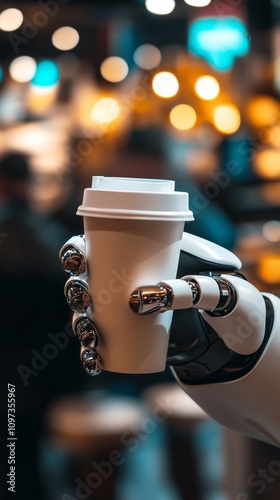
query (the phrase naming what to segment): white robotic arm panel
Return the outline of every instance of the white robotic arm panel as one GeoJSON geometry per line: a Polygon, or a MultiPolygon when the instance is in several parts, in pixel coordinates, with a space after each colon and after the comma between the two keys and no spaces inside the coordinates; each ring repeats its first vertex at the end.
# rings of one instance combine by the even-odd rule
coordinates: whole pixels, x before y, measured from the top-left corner
{"type": "Polygon", "coordinates": [[[229,428],[243,434],[266,442],[276,446],[280,446],[280,393],[279,389],[280,371],[280,299],[272,294],[264,294],[272,303],[274,314],[272,331],[264,350],[256,364],[251,371],[240,378],[227,382],[198,385],[184,384],[172,368],[175,377],[184,390],[213,418],[229,428]]]}
{"type": "Polygon", "coordinates": [[[223,266],[226,268],[233,268],[237,270],[241,268],[242,264],[238,257],[230,251],[210,241],[204,239],[195,235],[184,232],[182,238],[181,249],[182,251],[195,256],[199,260],[204,261],[211,262],[214,268],[216,263],[219,267],[223,266]]]}
{"type": "MultiPolygon", "coordinates": [[[[276,295],[261,293],[247,281],[235,276],[222,274],[221,277],[231,284],[236,293],[236,304],[233,310],[228,314],[218,316],[212,315],[201,306],[200,312],[203,319],[222,339],[228,348],[245,355],[255,351],[261,353],[252,369],[245,373],[240,377],[224,382],[200,384],[185,383],[178,374],[177,370],[171,368],[177,381],[190,396],[213,418],[232,430],[263,441],[275,446],[280,446],[280,300],[276,295]],[[270,322],[269,338],[264,339],[266,326],[270,322]],[[271,308],[265,308],[264,298],[269,301],[271,308]]],[[[231,252],[201,238],[184,233],[182,244],[182,250],[203,259],[219,265],[232,266],[239,270],[242,265],[239,259],[231,252]]]]}

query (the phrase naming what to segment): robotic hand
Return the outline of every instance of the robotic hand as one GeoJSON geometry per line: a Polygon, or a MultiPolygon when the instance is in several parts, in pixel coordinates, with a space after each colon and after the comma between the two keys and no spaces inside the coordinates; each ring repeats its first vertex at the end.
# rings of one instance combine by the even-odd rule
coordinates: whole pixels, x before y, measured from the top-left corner
{"type": "MultiPolygon", "coordinates": [[[[183,233],[180,258],[178,269],[178,279],[142,286],[132,292],[129,300],[132,311],[136,314],[161,314],[174,309],[167,360],[177,381],[183,388],[210,416],[230,429],[280,447],[280,399],[279,395],[280,363],[280,299],[272,294],[262,294],[239,273],[242,264],[236,256],[224,248],[198,237],[183,233]]],[[[99,338],[95,325],[87,315],[87,311],[91,304],[90,292],[87,284],[85,239],[82,235],[70,239],[61,249],[60,256],[63,268],[73,276],[65,284],[65,295],[68,303],[75,312],[73,319],[73,329],[81,343],[81,360],[88,374],[95,375],[101,371],[101,361],[96,351],[99,338]]]]}

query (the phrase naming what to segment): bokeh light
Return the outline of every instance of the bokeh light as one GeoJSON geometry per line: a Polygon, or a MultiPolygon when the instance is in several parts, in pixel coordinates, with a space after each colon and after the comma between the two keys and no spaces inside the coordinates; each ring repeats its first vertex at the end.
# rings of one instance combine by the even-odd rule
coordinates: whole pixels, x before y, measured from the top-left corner
{"type": "Polygon", "coordinates": [[[280,283],[280,255],[263,255],[261,258],[257,268],[257,273],[259,277],[266,283],[272,284],[276,284],[280,283]]]}
{"type": "Polygon", "coordinates": [[[129,69],[127,64],[125,60],[120,57],[114,56],[105,59],[101,64],[100,71],[104,79],[111,82],[119,82],[125,79],[128,73],[129,69]]]}
{"type": "Polygon", "coordinates": [[[220,16],[207,17],[203,18],[199,17],[190,23],[188,37],[188,51],[204,59],[213,67],[219,71],[229,71],[234,64],[236,57],[244,56],[248,53],[250,46],[246,25],[236,17],[220,16]]]}
{"type": "Polygon", "coordinates": [[[208,75],[204,75],[197,80],[195,84],[195,90],[198,96],[202,99],[207,100],[211,100],[218,96],[220,90],[220,86],[217,80],[212,76],[208,75]]]}
{"type": "Polygon", "coordinates": [[[270,179],[275,179],[280,178],[280,150],[269,148],[259,152],[254,156],[253,167],[254,170],[257,175],[263,178],[270,179]]]}
{"type": "Polygon", "coordinates": [[[155,46],[151,44],[143,44],[136,49],[133,56],[135,62],[139,67],[143,69],[148,70],[155,68],[160,64],[161,60],[161,53],[159,49],[155,46]]]}
{"type": "Polygon", "coordinates": [[[179,89],[179,85],[178,81],[176,77],[173,73],[169,72],[158,72],[154,77],[152,81],[152,87],[155,94],[163,98],[168,98],[172,97],[176,95],[179,89]]]}
{"type": "Polygon", "coordinates": [[[268,95],[260,95],[252,98],[248,104],[247,109],[247,115],[250,122],[257,128],[261,128],[268,127],[274,124],[279,119],[280,107],[278,102],[272,97],[268,95]]]}
{"type": "Polygon", "coordinates": [[[175,0],[146,0],[145,3],[146,8],[149,12],[160,15],[166,15],[170,13],[174,10],[176,3],[175,5],[175,0]]]}
{"type": "Polygon", "coordinates": [[[225,105],[217,106],[214,110],[214,122],[215,126],[221,133],[226,134],[231,134],[235,132],[239,129],[241,121],[240,114],[238,109],[234,104],[225,105]]]}
{"type": "Polygon", "coordinates": [[[190,106],[186,104],[179,104],[174,107],[171,111],[169,116],[171,124],[178,130],[187,130],[193,127],[196,123],[197,117],[195,110],[190,106]]]}
{"type": "Polygon", "coordinates": [[[120,113],[120,106],[118,102],[114,99],[109,97],[105,97],[97,100],[91,110],[90,115],[91,120],[95,122],[100,125],[107,125],[111,123],[117,119],[120,113]]]}
{"type": "Polygon", "coordinates": [[[9,8],[5,10],[0,14],[0,29],[8,32],[16,30],[22,25],[23,21],[23,16],[22,12],[18,9],[14,8],[9,8]]]}
{"type": "Polygon", "coordinates": [[[63,26],[55,31],[52,36],[52,42],[55,47],[60,50],[67,51],[72,49],[78,45],[80,37],[78,31],[72,27],[68,26],[63,26]]]}
{"type": "Polygon", "coordinates": [[[58,83],[59,79],[59,70],[57,65],[54,61],[50,60],[43,60],[38,63],[35,74],[32,80],[32,84],[36,86],[43,87],[53,86],[58,83]]]}
{"type": "Polygon", "coordinates": [[[270,220],[272,221],[267,221],[263,226],[263,234],[265,238],[269,241],[274,242],[280,241],[280,221],[276,220],[270,220]]]}
{"type": "Polygon", "coordinates": [[[30,81],[34,77],[36,70],[37,65],[35,60],[31,57],[27,56],[20,56],[12,61],[9,67],[9,73],[11,77],[14,81],[21,82],[26,82],[30,81]]]}
{"type": "Polygon", "coordinates": [[[208,6],[211,2],[211,0],[184,0],[188,5],[196,7],[203,7],[208,6]]]}
{"type": "Polygon", "coordinates": [[[57,126],[54,121],[48,123],[53,125],[47,127],[43,121],[38,122],[34,121],[35,122],[28,122],[14,127],[8,130],[5,137],[7,148],[14,148],[16,144],[16,149],[25,153],[31,156],[35,155],[40,156],[40,154],[46,155],[63,154],[65,159],[65,145],[67,142],[68,136],[65,130],[62,129],[60,122],[57,126]]]}

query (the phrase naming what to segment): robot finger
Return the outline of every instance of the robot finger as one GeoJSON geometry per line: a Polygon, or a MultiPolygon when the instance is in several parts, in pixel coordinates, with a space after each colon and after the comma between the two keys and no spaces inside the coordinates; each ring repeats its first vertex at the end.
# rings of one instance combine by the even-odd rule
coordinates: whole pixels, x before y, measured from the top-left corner
{"type": "Polygon", "coordinates": [[[67,280],[64,289],[64,293],[67,302],[70,307],[74,312],[79,313],[86,313],[88,308],[92,307],[92,302],[91,298],[86,273],[78,277],[73,276],[67,280]]]}
{"type": "Polygon", "coordinates": [[[77,337],[83,347],[91,349],[97,348],[99,341],[99,334],[96,326],[93,320],[85,315],[80,315],[82,314],[74,313],[72,320],[72,328],[74,333],[77,337]]]}
{"type": "Polygon", "coordinates": [[[59,255],[62,267],[64,270],[73,276],[77,276],[86,272],[86,247],[84,235],[79,235],[71,238],[66,242],[60,250],[59,255]]]}
{"type": "Polygon", "coordinates": [[[94,376],[98,375],[102,370],[101,358],[95,349],[84,348],[82,345],[80,353],[80,358],[83,366],[85,370],[89,375],[94,376]]]}

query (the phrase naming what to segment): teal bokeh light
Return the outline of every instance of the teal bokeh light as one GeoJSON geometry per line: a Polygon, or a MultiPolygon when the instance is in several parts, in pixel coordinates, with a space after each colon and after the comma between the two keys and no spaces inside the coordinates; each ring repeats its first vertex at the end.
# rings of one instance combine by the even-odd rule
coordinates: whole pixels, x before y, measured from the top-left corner
{"type": "Polygon", "coordinates": [[[207,60],[209,64],[219,71],[227,71],[231,69],[234,64],[235,58],[246,55],[249,51],[250,45],[248,33],[245,24],[240,20],[236,18],[228,18],[211,17],[207,18],[199,18],[192,22],[189,27],[188,40],[188,50],[192,53],[207,60]]]}
{"type": "Polygon", "coordinates": [[[4,79],[4,75],[3,70],[1,64],[0,65],[0,83],[2,83],[4,79]]]}
{"type": "Polygon", "coordinates": [[[52,86],[58,83],[59,79],[59,69],[57,65],[54,61],[50,60],[43,60],[37,64],[36,72],[32,80],[32,84],[37,86],[44,87],[52,86]]]}

